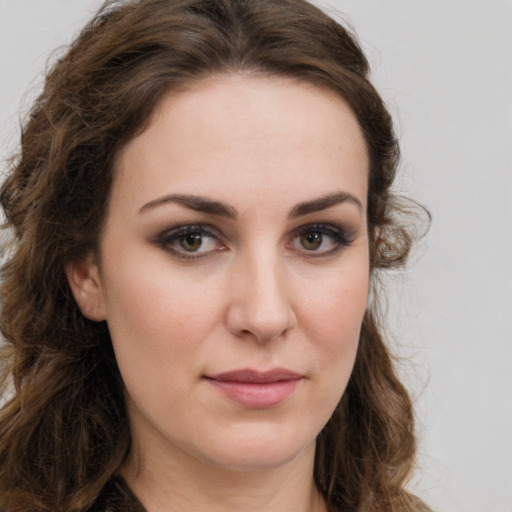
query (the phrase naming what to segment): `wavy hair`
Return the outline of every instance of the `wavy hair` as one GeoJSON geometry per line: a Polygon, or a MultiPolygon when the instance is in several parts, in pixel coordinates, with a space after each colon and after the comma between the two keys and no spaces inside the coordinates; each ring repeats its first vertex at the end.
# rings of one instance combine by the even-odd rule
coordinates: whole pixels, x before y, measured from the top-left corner
{"type": "MultiPolygon", "coordinates": [[[[209,75],[237,72],[265,76],[282,76],[336,91],[351,108],[362,128],[370,159],[367,220],[371,240],[370,265],[373,280],[379,270],[403,265],[415,238],[411,223],[391,190],[399,159],[399,149],[388,110],[369,80],[369,65],[354,36],[320,9],[302,0],[109,0],[48,72],[44,87],[23,125],[20,152],[11,160],[9,174],[0,191],[11,239],[2,273],[0,326],[4,339],[0,380],[6,400],[0,411],[0,507],[4,512],[55,511],[77,512],[99,510],[139,511],[144,509],[118,475],[131,444],[122,383],[105,322],[95,323],[82,316],[67,282],[65,268],[96,249],[112,184],[112,164],[118,151],[147,125],[151,113],[167,91],[177,91],[209,75]]],[[[374,305],[365,312],[355,365],[347,388],[335,412],[317,440],[315,479],[331,510],[366,512],[417,512],[429,509],[404,488],[414,463],[415,441],[411,399],[396,375],[374,305]]]]}

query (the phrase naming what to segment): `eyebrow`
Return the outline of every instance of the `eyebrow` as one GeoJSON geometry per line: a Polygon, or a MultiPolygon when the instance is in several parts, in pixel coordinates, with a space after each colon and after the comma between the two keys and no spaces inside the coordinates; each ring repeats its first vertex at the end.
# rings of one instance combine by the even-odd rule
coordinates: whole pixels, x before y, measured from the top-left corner
{"type": "Polygon", "coordinates": [[[356,205],[361,213],[363,210],[362,202],[355,196],[347,192],[340,192],[338,193],[332,194],[297,204],[290,212],[289,217],[293,218],[324,210],[338,204],[348,202],[356,205]]]}
{"type": "Polygon", "coordinates": [[[170,194],[151,201],[147,203],[140,208],[139,213],[142,213],[157,206],[170,203],[175,203],[196,211],[214,215],[226,217],[234,220],[237,216],[236,210],[232,207],[219,201],[215,201],[201,196],[176,194],[170,194]]]}
{"type": "MultiPolygon", "coordinates": [[[[181,194],[170,194],[165,196],[155,199],[145,204],[139,209],[139,213],[143,213],[155,207],[170,203],[175,203],[190,209],[203,213],[225,217],[231,219],[237,219],[237,212],[235,208],[225,203],[200,196],[181,194]]],[[[340,193],[331,194],[300,203],[293,207],[289,214],[289,218],[294,218],[327,209],[338,204],[349,202],[356,205],[361,212],[363,208],[361,201],[355,196],[346,192],[338,192],[340,193]]]]}

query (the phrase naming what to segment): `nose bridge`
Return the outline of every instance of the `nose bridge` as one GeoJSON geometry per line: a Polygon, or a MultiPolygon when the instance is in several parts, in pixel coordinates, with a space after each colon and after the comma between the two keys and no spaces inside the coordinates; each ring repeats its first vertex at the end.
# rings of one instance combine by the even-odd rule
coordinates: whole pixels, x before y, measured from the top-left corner
{"type": "Polygon", "coordinates": [[[232,276],[234,292],[230,306],[230,329],[238,334],[246,335],[250,334],[260,341],[270,340],[280,336],[295,325],[295,316],[289,295],[287,274],[277,250],[267,247],[263,245],[252,251],[247,251],[240,257],[232,276]]]}

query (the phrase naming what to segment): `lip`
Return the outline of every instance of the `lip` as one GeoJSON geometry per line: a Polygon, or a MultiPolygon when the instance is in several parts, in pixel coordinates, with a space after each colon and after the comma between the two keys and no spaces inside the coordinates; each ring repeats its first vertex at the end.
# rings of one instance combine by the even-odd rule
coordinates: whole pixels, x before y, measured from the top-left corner
{"type": "Polygon", "coordinates": [[[204,377],[207,382],[232,401],[247,408],[260,409],[275,407],[286,401],[293,393],[303,376],[290,370],[278,368],[268,371],[259,371],[251,369],[242,369],[230,371],[204,377]]]}

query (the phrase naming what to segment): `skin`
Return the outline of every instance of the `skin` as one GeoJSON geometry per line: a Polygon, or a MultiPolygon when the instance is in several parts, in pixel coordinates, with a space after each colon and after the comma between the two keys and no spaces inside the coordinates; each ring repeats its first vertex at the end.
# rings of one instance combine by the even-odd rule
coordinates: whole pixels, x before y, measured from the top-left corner
{"type": "Polygon", "coordinates": [[[349,108],[335,93],[286,79],[230,75],[206,78],[183,92],[167,95],[155,111],[146,130],[127,144],[118,155],[106,222],[100,240],[100,252],[68,269],[68,277],[80,308],[91,320],[107,320],[124,385],[134,445],[122,474],[150,512],[171,510],[318,511],[326,508],[313,483],[314,440],[328,420],[345,389],[354,363],[362,319],[368,300],[369,266],[366,209],[368,159],[362,132],[349,108]],[[264,371],[282,367],[301,376],[290,395],[276,405],[259,407],[243,405],[225,395],[207,377],[242,368],[264,371]],[[232,216],[218,215],[219,211],[197,211],[198,204],[176,200],[176,195],[194,196],[224,204],[232,216]],[[177,226],[195,226],[179,236],[172,231],[177,226]],[[214,231],[203,232],[202,224],[214,231]],[[316,201],[329,196],[333,201],[316,201]]]}

